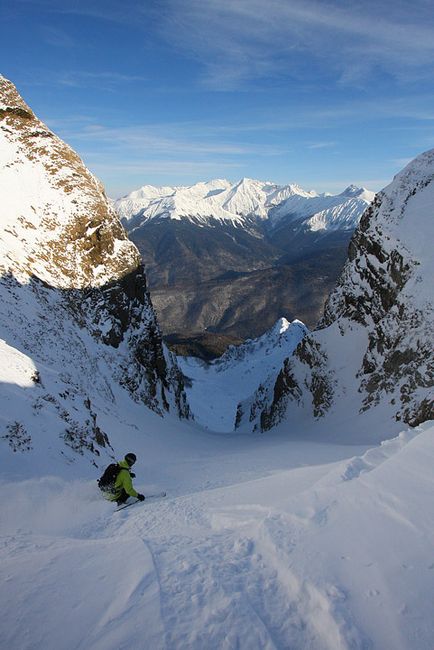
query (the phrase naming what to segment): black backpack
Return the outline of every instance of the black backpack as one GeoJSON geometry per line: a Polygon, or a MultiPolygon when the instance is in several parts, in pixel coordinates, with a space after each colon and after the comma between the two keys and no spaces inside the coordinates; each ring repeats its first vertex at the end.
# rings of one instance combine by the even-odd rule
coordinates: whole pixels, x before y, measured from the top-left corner
{"type": "Polygon", "coordinates": [[[122,468],[116,463],[112,463],[107,467],[102,475],[97,482],[100,489],[105,492],[114,492],[114,486],[119,473],[122,468]]]}

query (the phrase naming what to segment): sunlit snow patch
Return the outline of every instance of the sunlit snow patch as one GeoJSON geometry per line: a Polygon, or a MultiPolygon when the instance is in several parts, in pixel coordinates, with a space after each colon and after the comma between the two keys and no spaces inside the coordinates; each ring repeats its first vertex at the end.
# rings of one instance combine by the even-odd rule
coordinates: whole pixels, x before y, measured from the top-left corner
{"type": "Polygon", "coordinates": [[[37,374],[37,370],[33,362],[30,358],[7,344],[4,340],[0,339],[0,383],[14,384],[21,387],[29,387],[33,386],[37,374]]]}

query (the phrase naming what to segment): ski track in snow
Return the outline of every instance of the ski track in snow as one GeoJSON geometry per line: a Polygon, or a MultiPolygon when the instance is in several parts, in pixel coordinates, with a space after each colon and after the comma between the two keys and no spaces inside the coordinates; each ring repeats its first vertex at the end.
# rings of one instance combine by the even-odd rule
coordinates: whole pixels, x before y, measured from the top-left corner
{"type": "MultiPolygon", "coordinates": [[[[35,499],[33,515],[27,517],[26,525],[14,530],[11,515],[1,541],[0,590],[2,601],[1,647],[24,650],[116,649],[213,650],[354,650],[431,650],[434,624],[429,612],[434,594],[432,551],[434,535],[422,504],[432,496],[433,428],[422,426],[348,459],[268,473],[259,478],[231,484],[227,474],[225,486],[174,495],[113,513],[113,505],[102,501],[91,484],[78,484],[72,489],[58,479],[43,479],[43,488],[59,494],[57,502],[35,499]],[[59,515],[60,505],[68,514],[59,515]]],[[[218,474],[221,458],[208,471],[211,487],[218,474]]],[[[15,509],[25,505],[18,490],[15,509]]],[[[22,511],[15,518],[23,523],[22,511]]]]}
{"type": "Polygon", "coordinates": [[[152,519],[144,524],[137,513],[130,528],[135,529],[146,547],[151,549],[160,590],[160,612],[165,625],[165,648],[247,648],[251,649],[296,647],[315,648],[330,648],[347,647],[342,641],[344,622],[335,620],[329,601],[312,584],[300,582],[295,573],[287,566],[294,543],[291,539],[291,524],[279,515],[266,514],[262,508],[254,508],[235,512],[228,529],[228,518],[215,514],[211,523],[202,516],[207,504],[197,505],[197,499],[177,498],[170,505],[160,506],[152,519]],[[177,533],[167,536],[166,523],[159,525],[159,521],[170,521],[177,533]]]}

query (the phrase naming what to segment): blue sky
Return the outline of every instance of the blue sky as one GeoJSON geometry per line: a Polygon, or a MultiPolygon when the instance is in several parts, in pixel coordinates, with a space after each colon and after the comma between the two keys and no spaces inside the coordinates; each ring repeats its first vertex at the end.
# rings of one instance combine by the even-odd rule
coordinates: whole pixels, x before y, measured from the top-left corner
{"type": "Polygon", "coordinates": [[[187,184],[218,177],[236,180],[244,176],[283,183],[295,182],[310,190],[341,192],[350,182],[376,190],[384,186],[403,165],[417,154],[434,146],[434,14],[432,0],[401,1],[363,0],[353,4],[343,0],[320,1],[300,0],[123,0],[4,0],[0,10],[0,72],[14,83],[38,116],[78,151],[91,170],[105,183],[109,195],[116,198],[144,184],[187,184]]]}

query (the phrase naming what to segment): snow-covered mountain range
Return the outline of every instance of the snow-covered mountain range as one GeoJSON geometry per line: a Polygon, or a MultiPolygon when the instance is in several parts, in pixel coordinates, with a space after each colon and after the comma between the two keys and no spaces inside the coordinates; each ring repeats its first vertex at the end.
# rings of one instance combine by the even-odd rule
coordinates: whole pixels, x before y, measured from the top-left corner
{"type": "Polygon", "coordinates": [[[314,191],[306,191],[296,184],[282,185],[244,178],[235,184],[225,180],[218,179],[189,186],[173,187],[158,187],[146,185],[124,197],[114,203],[120,217],[130,233],[150,220],[170,219],[175,220],[187,220],[199,226],[213,226],[217,222],[229,223],[238,227],[250,227],[252,218],[266,221],[271,229],[303,221],[307,228],[314,231],[339,229],[350,230],[355,228],[362,212],[373,199],[375,194],[367,189],[350,186],[339,195],[318,194],[314,191]]]}
{"type": "Polygon", "coordinates": [[[434,203],[434,149],[419,156],[398,174],[390,185],[378,194],[373,204],[365,213],[351,241],[348,260],[336,287],[328,299],[319,329],[306,337],[296,349],[293,357],[286,360],[276,381],[261,387],[254,399],[240,405],[246,427],[253,425],[265,431],[288,417],[293,423],[304,417],[332,419],[344,413],[357,415],[379,409],[383,417],[393,418],[413,426],[434,417],[434,262],[432,248],[434,225],[432,210],[434,203]]]}
{"type": "Polygon", "coordinates": [[[326,298],[342,268],[349,240],[362,214],[374,196],[373,192],[351,186],[339,195],[318,194],[295,185],[280,185],[245,178],[235,184],[219,179],[186,187],[161,187],[145,186],[114,203],[131,238],[138,247],[147,271],[151,294],[165,333],[194,338],[205,330],[242,339],[257,337],[273,326],[277,319],[283,316],[290,320],[299,318],[311,327],[315,326],[326,298]]]}

